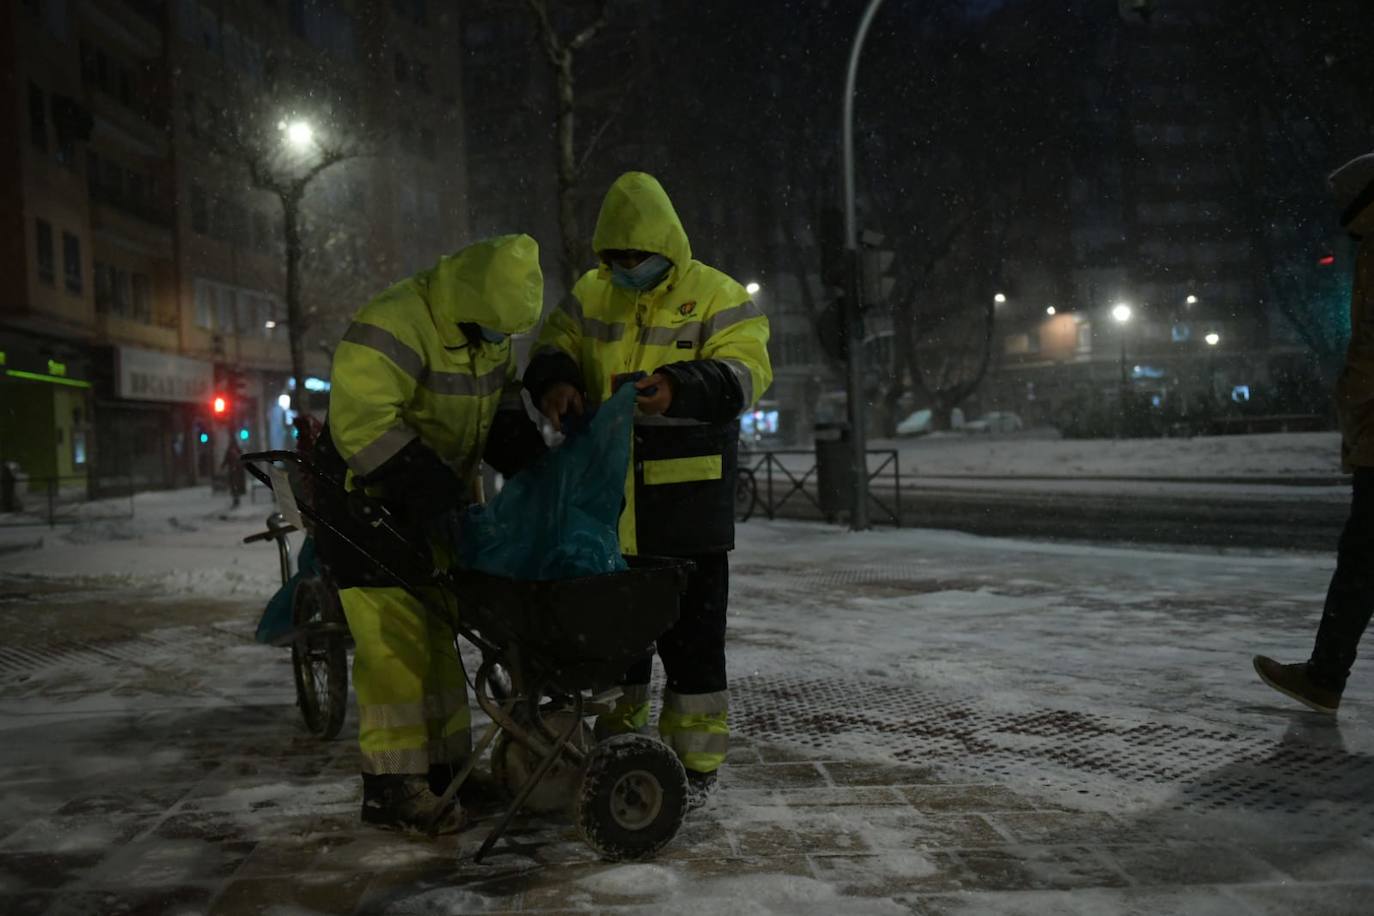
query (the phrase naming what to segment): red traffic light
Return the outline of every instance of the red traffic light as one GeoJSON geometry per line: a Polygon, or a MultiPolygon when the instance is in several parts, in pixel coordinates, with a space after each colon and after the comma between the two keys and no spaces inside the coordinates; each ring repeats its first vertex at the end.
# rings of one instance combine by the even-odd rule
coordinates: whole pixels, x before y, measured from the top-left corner
{"type": "Polygon", "coordinates": [[[228,409],[228,401],[226,397],[222,395],[216,395],[212,401],[212,413],[217,417],[223,417],[227,415],[228,409]]]}

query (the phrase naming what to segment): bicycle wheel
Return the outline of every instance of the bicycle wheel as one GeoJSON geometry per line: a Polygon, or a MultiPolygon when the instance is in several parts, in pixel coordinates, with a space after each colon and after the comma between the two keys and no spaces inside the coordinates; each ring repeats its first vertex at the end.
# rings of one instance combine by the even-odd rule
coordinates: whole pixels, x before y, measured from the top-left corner
{"type": "Polygon", "coordinates": [[[740,467],[737,471],[734,494],[734,509],[736,521],[741,522],[747,521],[753,513],[757,499],[757,486],[753,471],[740,467]]]}
{"type": "Polygon", "coordinates": [[[297,699],[307,730],[325,741],[337,736],[346,717],[348,693],[347,680],[346,623],[336,591],[320,577],[307,577],[298,583],[293,594],[293,618],[298,635],[292,644],[292,659],[297,699]]]}

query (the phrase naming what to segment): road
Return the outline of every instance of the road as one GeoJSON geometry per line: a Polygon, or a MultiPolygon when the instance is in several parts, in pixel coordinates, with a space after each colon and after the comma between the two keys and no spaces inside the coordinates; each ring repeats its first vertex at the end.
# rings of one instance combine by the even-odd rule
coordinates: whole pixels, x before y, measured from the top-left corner
{"type": "MultiPolygon", "coordinates": [[[[1050,478],[1028,479],[956,478],[904,478],[901,489],[901,515],[903,527],[945,528],[981,535],[1148,544],[1323,551],[1334,549],[1349,508],[1349,486],[1246,483],[1050,478]]],[[[778,518],[818,519],[824,516],[814,503],[815,487],[787,495],[791,484],[776,471],[772,490],[778,518]]],[[[892,481],[875,482],[872,495],[890,509],[896,506],[892,481]]],[[[870,513],[874,522],[885,520],[888,513],[874,504],[870,513]]],[[[759,478],[760,498],[767,496],[767,481],[759,478]]],[[[768,515],[761,501],[754,513],[768,515]]]]}

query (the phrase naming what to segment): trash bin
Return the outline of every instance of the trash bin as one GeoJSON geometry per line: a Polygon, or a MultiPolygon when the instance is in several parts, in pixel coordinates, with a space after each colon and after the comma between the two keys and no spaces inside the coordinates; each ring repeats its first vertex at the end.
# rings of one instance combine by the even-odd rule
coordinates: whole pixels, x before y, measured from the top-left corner
{"type": "Polygon", "coordinates": [[[838,514],[851,512],[854,467],[849,424],[842,422],[817,422],[814,427],[814,435],[817,469],[818,499],[822,512],[828,520],[833,520],[838,514]]]}

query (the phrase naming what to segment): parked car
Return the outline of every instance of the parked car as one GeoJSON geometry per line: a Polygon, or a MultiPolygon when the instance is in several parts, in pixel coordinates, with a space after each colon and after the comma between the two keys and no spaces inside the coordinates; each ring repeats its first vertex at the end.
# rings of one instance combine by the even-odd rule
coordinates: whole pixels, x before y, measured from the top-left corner
{"type": "Polygon", "coordinates": [[[965,424],[963,428],[968,432],[998,434],[1017,432],[1023,430],[1023,423],[1018,414],[1007,412],[991,412],[965,424]]]}
{"type": "MultiPolygon", "coordinates": [[[[895,431],[897,436],[918,436],[927,434],[933,431],[933,412],[928,409],[922,409],[914,412],[897,424],[895,431]]],[[[954,408],[951,415],[951,428],[957,430],[965,426],[963,412],[958,408],[954,408]]]]}

